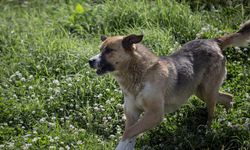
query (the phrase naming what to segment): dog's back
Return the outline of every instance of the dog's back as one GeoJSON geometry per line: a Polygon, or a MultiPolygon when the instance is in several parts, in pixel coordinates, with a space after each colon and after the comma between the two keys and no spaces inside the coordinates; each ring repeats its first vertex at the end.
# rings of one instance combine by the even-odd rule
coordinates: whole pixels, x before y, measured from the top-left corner
{"type": "Polygon", "coordinates": [[[187,43],[178,51],[174,53],[166,58],[167,59],[173,63],[177,72],[176,83],[176,89],[180,89],[186,87],[184,86],[188,86],[190,89],[191,87],[192,85],[192,89],[199,85],[203,77],[207,74],[208,74],[211,69],[216,69],[213,67],[218,66],[222,66],[223,68],[225,63],[225,59],[222,54],[221,50],[216,41],[212,40],[206,40],[201,39],[197,40],[194,40],[187,43]]]}
{"type": "MultiPolygon", "coordinates": [[[[225,75],[225,59],[218,44],[215,40],[206,40],[201,39],[195,40],[189,42],[185,44],[182,48],[171,55],[166,57],[162,57],[161,60],[165,62],[172,67],[168,68],[173,70],[174,74],[172,78],[175,80],[174,84],[171,89],[171,93],[175,93],[176,97],[166,95],[169,105],[173,104],[177,102],[176,108],[177,110],[178,106],[185,102],[187,98],[193,94],[197,93],[198,89],[208,80],[214,80],[217,76],[221,76],[220,82],[222,82],[225,75]]],[[[165,92],[168,93],[170,92],[165,92]]]]}
{"type": "MultiPolygon", "coordinates": [[[[164,62],[169,66],[169,70],[172,70],[173,73],[171,77],[175,80],[174,85],[168,89],[172,90],[165,93],[171,93],[171,95],[166,95],[167,102],[165,103],[171,106],[171,111],[172,111],[185,102],[185,100],[193,94],[194,94],[201,99],[211,105],[215,104],[214,100],[217,100],[218,102],[223,104],[228,108],[232,97],[218,92],[221,85],[226,74],[226,69],[225,64],[226,60],[222,53],[223,49],[230,46],[244,46],[249,43],[250,37],[250,21],[247,21],[240,29],[238,32],[228,35],[213,39],[200,39],[191,41],[183,45],[182,48],[171,55],[160,59],[164,62]],[[176,107],[172,107],[173,105],[176,107]],[[175,95],[175,97],[172,96],[175,95]]],[[[209,107],[213,109],[213,106],[209,107]]],[[[209,111],[213,113],[213,110],[209,111]]]]}

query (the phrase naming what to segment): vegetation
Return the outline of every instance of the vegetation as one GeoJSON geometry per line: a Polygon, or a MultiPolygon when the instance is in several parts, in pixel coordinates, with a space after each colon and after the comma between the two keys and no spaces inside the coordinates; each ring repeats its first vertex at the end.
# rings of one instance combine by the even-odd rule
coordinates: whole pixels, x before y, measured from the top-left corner
{"type": "MultiPolygon", "coordinates": [[[[203,0],[189,1],[174,1],[170,0],[142,1],[125,0],[107,1],[97,0],[93,1],[67,0],[1,0],[0,6],[0,149],[96,149],[114,149],[120,138],[124,127],[123,105],[122,94],[115,80],[109,74],[98,78],[88,65],[88,59],[99,51],[100,35],[120,35],[143,32],[145,36],[143,43],[158,55],[166,55],[171,53],[184,43],[197,38],[214,38],[237,30],[240,24],[250,18],[250,8],[245,1],[232,1],[231,5],[221,5],[214,7],[202,7],[213,5],[203,0]]],[[[228,76],[220,90],[234,94],[233,108],[227,113],[222,106],[217,105],[216,117],[210,130],[206,126],[206,105],[193,96],[189,102],[176,112],[166,115],[164,122],[154,129],[140,136],[136,145],[137,149],[250,149],[250,52],[249,48],[239,48],[235,47],[226,50],[228,76]]]]}

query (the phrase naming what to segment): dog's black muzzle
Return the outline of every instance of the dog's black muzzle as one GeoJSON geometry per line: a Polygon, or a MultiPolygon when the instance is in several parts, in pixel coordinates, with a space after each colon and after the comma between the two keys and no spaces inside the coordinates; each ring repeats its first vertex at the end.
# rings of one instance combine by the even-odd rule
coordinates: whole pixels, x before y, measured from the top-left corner
{"type": "Polygon", "coordinates": [[[106,61],[105,56],[104,58],[102,54],[99,59],[99,57],[97,58],[93,58],[89,60],[89,64],[91,68],[96,69],[97,69],[96,71],[97,75],[102,75],[108,72],[111,72],[115,70],[114,66],[110,63],[106,61]]]}
{"type": "Polygon", "coordinates": [[[97,60],[90,59],[89,62],[89,64],[91,68],[96,68],[94,67],[95,63],[95,61],[97,60]]]}

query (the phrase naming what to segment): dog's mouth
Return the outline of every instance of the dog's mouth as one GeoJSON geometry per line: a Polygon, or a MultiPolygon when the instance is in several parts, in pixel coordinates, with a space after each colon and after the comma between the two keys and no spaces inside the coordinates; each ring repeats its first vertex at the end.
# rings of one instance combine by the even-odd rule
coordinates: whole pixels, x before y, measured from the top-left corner
{"type": "Polygon", "coordinates": [[[105,58],[101,56],[101,57],[99,56],[97,57],[89,60],[89,64],[91,68],[96,69],[96,74],[98,75],[102,75],[108,72],[111,72],[115,70],[115,68],[112,64],[107,61],[106,60],[105,58]]]}
{"type": "Polygon", "coordinates": [[[104,70],[100,68],[99,67],[96,71],[97,76],[98,75],[102,75],[106,73],[107,71],[104,70]]]}
{"type": "Polygon", "coordinates": [[[113,65],[105,60],[101,60],[100,62],[93,65],[90,65],[91,68],[96,69],[96,74],[98,75],[102,75],[106,73],[114,71],[115,69],[113,65]]]}
{"type": "Polygon", "coordinates": [[[111,72],[115,70],[113,66],[114,65],[109,64],[111,63],[106,63],[101,65],[100,64],[100,68],[99,66],[96,71],[97,75],[101,75],[105,74],[109,72],[111,72]]]}

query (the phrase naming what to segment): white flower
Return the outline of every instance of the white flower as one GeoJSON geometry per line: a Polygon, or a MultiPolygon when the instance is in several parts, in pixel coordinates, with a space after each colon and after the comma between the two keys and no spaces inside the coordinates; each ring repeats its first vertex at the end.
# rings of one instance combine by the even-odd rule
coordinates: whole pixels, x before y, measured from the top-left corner
{"type": "Polygon", "coordinates": [[[72,125],[68,126],[71,128],[69,129],[73,129],[76,128],[72,125]]]}
{"type": "Polygon", "coordinates": [[[33,79],[33,75],[31,75],[27,78],[30,80],[33,79]]]}
{"type": "Polygon", "coordinates": [[[115,135],[112,134],[108,137],[111,139],[115,138],[115,135]]]}
{"type": "Polygon", "coordinates": [[[229,123],[228,121],[227,126],[232,127],[232,123],[230,121],[229,123]]]}
{"type": "Polygon", "coordinates": [[[42,118],[38,121],[41,123],[44,123],[46,119],[47,118],[42,118]]]}
{"type": "Polygon", "coordinates": [[[112,101],[108,100],[107,99],[106,104],[111,104],[111,102],[112,101]]]}
{"type": "Polygon", "coordinates": [[[17,96],[16,93],[15,95],[14,93],[13,96],[16,100],[17,96]]]}
{"type": "Polygon", "coordinates": [[[35,137],[35,138],[32,139],[32,142],[35,142],[39,139],[35,137]]]}
{"type": "Polygon", "coordinates": [[[55,93],[58,94],[60,93],[60,87],[56,87],[54,90],[55,93]]]}
{"type": "Polygon", "coordinates": [[[52,138],[51,137],[49,141],[52,143],[54,142],[54,139],[52,138]]]}
{"type": "Polygon", "coordinates": [[[69,76],[66,80],[67,82],[71,82],[72,80],[71,76],[70,78],[69,76]]]}
{"type": "Polygon", "coordinates": [[[47,124],[51,127],[55,127],[56,126],[55,123],[48,122],[50,123],[47,124]]]}
{"type": "Polygon", "coordinates": [[[8,143],[8,147],[13,148],[14,147],[14,143],[10,142],[8,143]]]}
{"type": "Polygon", "coordinates": [[[29,86],[28,89],[31,90],[34,88],[31,86],[29,86]]]}
{"type": "Polygon", "coordinates": [[[24,147],[23,148],[24,150],[29,149],[30,146],[31,148],[32,144],[26,144],[22,146],[24,147]]]}
{"type": "Polygon", "coordinates": [[[235,50],[239,51],[240,49],[240,47],[235,47],[234,46],[235,50]]]}
{"type": "Polygon", "coordinates": [[[49,146],[49,149],[56,149],[56,147],[54,146],[49,146]]]}
{"type": "Polygon", "coordinates": [[[247,93],[246,92],[245,96],[248,100],[250,97],[250,95],[247,93]]]}
{"type": "Polygon", "coordinates": [[[209,29],[209,27],[202,27],[201,30],[204,31],[208,31],[209,29]]]}
{"type": "Polygon", "coordinates": [[[70,150],[70,147],[67,145],[65,148],[68,150],[70,150]]]}
{"type": "Polygon", "coordinates": [[[22,77],[22,73],[21,75],[20,71],[18,71],[15,73],[17,77],[18,76],[20,79],[22,77]]]}
{"type": "Polygon", "coordinates": [[[53,100],[54,98],[55,97],[51,96],[50,95],[49,100],[53,100]]]}
{"type": "Polygon", "coordinates": [[[123,122],[124,121],[126,120],[126,116],[124,114],[122,117],[123,122]]]}
{"type": "Polygon", "coordinates": [[[96,96],[98,97],[96,98],[100,98],[104,95],[100,94],[96,96]]]}
{"type": "Polygon", "coordinates": [[[26,80],[23,76],[21,79],[22,82],[25,82],[26,80]]]}
{"type": "Polygon", "coordinates": [[[53,84],[58,85],[60,85],[60,82],[57,80],[53,80],[53,84]]]}
{"type": "Polygon", "coordinates": [[[101,110],[97,107],[94,107],[95,112],[96,111],[97,111],[101,110]]]}
{"type": "Polygon", "coordinates": [[[82,144],[82,142],[83,141],[79,140],[77,142],[78,145],[82,144]]]}
{"type": "Polygon", "coordinates": [[[37,69],[41,69],[41,66],[39,65],[36,66],[37,69]]]}
{"type": "Polygon", "coordinates": [[[123,109],[123,105],[118,103],[116,106],[117,109],[123,109]]]}

